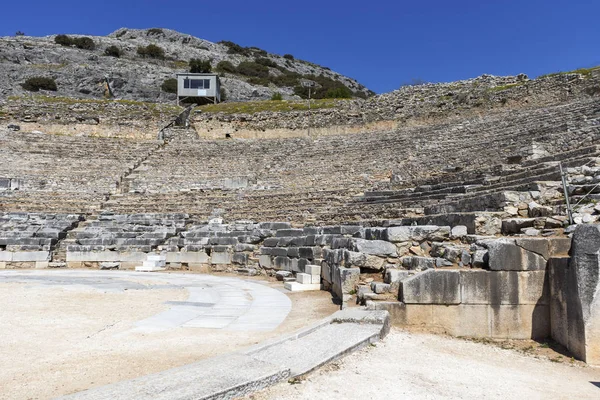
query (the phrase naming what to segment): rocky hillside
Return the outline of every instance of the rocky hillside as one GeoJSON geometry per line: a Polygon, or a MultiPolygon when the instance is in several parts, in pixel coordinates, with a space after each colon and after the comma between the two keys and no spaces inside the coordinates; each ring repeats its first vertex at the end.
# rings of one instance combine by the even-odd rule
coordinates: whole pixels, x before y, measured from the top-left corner
{"type": "Polygon", "coordinates": [[[104,94],[103,81],[106,76],[118,99],[157,102],[174,101],[175,95],[163,87],[163,83],[180,72],[189,72],[189,59],[209,61],[213,71],[221,75],[227,98],[231,100],[252,100],[269,99],[275,93],[281,93],[284,99],[299,99],[305,95],[302,90],[302,82],[308,80],[316,82],[323,98],[330,91],[363,98],[373,93],[356,81],[321,66],[295,58],[291,55],[276,55],[254,47],[242,47],[232,42],[215,43],[171,30],[154,28],[143,30],[122,28],[105,37],[90,36],[82,42],[80,35],[68,35],[69,40],[58,45],[55,35],[46,37],[33,37],[21,36],[0,38],[0,100],[29,93],[21,85],[30,77],[47,77],[55,80],[57,91],[51,91],[52,95],[81,98],[102,98],[104,94]],[[143,52],[151,45],[154,52],[143,52]]]}

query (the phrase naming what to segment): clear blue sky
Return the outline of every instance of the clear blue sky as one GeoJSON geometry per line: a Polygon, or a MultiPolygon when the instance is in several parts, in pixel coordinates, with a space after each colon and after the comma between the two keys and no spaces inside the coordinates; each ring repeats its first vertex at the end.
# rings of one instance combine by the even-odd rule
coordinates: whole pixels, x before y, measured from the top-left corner
{"type": "Polygon", "coordinates": [[[98,2],[30,0],[3,2],[0,36],[13,35],[18,29],[33,36],[67,33],[105,35],[121,27],[138,28],[160,27],[173,29],[212,41],[230,40],[245,46],[256,46],[278,54],[290,53],[297,57],[317,63],[354,78],[378,93],[394,90],[404,83],[417,78],[432,82],[449,81],[474,77],[485,73],[499,75],[525,73],[532,77],[546,73],[600,65],[600,0],[520,0],[491,1],[487,0],[344,1],[310,0],[292,2],[284,1],[176,1],[106,0],[98,2]]]}

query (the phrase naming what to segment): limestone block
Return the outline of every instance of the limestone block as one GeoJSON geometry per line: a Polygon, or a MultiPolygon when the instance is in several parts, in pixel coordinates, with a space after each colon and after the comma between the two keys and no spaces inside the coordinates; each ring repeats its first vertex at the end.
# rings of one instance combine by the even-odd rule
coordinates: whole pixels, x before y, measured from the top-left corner
{"type": "Polygon", "coordinates": [[[273,263],[270,255],[259,255],[259,265],[261,268],[265,268],[268,269],[273,268],[273,263]]]}
{"type": "MultiPolygon", "coordinates": [[[[456,306],[436,305],[432,305],[432,319],[430,326],[439,333],[444,333],[454,336],[465,337],[488,338],[491,334],[491,326],[489,317],[491,310],[488,305],[469,305],[461,304],[456,306]]],[[[410,308],[416,306],[412,304],[406,306],[410,308]]]]}
{"type": "Polygon", "coordinates": [[[320,276],[321,274],[321,266],[319,265],[306,265],[305,269],[305,273],[315,276],[320,276]]]}
{"type": "Polygon", "coordinates": [[[319,284],[321,281],[321,279],[319,275],[310,275],[311,277],[311,284],[319,284]]]}
{"type": "Polygon", "coordinates": [[[542,339],[550,336],[550,315],[549,306],[545,305],[523,304],[521,305],[499,305],[490,307],[490,319],[491,337],[501,339],[542,339]]]}
{"type": "Polygon", "coordinates": [[[116,251],[82,252],[67,251],[66,257],[67,261],[76,262],[101,262],[105,261],[110,262],[128,262],[141,263],[146,260],[147,253],[143,252],[120,252],[116,251]]]}
{"type": "Polygon", "coordinates": [[[297,274],[296,275],[296,280],[298,283],[305,284],[312,284],[312,276],[309,274],[303,273],[299,273],[297,274]]]}
{"type": "Polygon", "coordinates": [[[558,258],[552,258],[549,260],[548,267],[550,299],[550,309],[551,335],[553,339],[567,348],[569,348],[569,329],[568,306],[576,305],[572,300],[573,296],[569,295],[568,291],[569,283],[569,264],[570,258],[566,256],[558,258]]]}
{"type": "Polygon", "coordinates": [[[50,253],[47,251],[33,251],[29,252],[13,252],[11,262],[29,262],[46,261],[50,260],[50,253]]]}
{"type": "Polygon", "coordinates": [[[343,299],[343,295],[349,294],[355,290],[360,278],[360,268],[348,268],[340,267],[334,269],[334,273],[333,292],[339,299],[343,299]]]}
{"type": "Polygon", "coordinates": [[[400,285],[400,300],[408,304],[461,304],[460,272],[457,270],[428,270],[421,273],[417,274],[402,281],[400,285]]]}
{"type": "Polygon", "coordinates": [[[411,257],[405,257],[402,261],[403,267],[412,270],[422,271],[423,270],[432,269],[436,267],[436,259],[427,257],[409,256],[411,257]]]}
{"type": "Polygon", "coordinates": [[[491,270],[511,270],[516,271],[539,270],[544,270],[546,267],[547,260],[541,255],[518,245],[511,239],[498,239],[487,243],[488,248],[489,266],[491,270]]]}
{"type": "Polygon", "coordinates": [[[371,289],[374,293],[379,294],[387,293],[390,291],[391,285],[386,283],[376,282],[372,282],[371,285],[371,289]]]}
{"type": "Polygon", "coordinates": [[[321,278],[326,282],[330,284],[334,283],[333,282],[332,269],[328,263],[324,261],[321,265],[321,278]]]}
{"type": "Polygon", "coordinates": [[[321,290],[321,285],[319,284],[301,284],[297,282],[285,282],[284,284],[284,288],[288,290],[293,292],[302,291],[317,291],[321,290]]]}
{"type": "Polygon", "coordinates": [[[384,282],[389,284],[393,284],[398,283],[409,276],[409,275],[408,271],[400,270],[392,268],[387,268],[385,272],[384,278],[384,282]]]}
{"type": "Polygon", "coordinates": [[[287,248],[287,256],[290,257],[295,258],[299,257],[299,248],[297,247],[291,247],[287,248]]]}
{"type": "Polygon", "coordinates": [[[369,255],[364,253],[343,250],[344,259],[344,263],[346,267],[357,267],[369,269],[374,270],[382,270],[386,263],[386,259],[384,258],[373,255],[369,255]]]}
{"type": "Polygon", "coordinates": [[[45,269],[49,267],[49,261],[36,261],[35,264],[35,268],[38,269],[45,269]]]}
{"type": "Polygon", "coordinates": [[[549,288],[546,277],[546,271],[493,271],[471,270],[460,271],[461,277],[461,300],[463,304],[517,305],[525,304],[534,305],[547,305],[549,301],[549,288]]]}
{"type": "Polygon", "coordinates": [[[203,251],[199,252],[167,252],[166,257],[166,263],[187,263],[204,264],[209,263],[209,257],[207,253],[203,251]]]}
{"type": "Polygon", "coordinates": [[[190,271],[202,273],[210,273],[211,271],[211,269],[209,265],[207,264],[198,264],[192,263],[194,264],[188,264],[188,267],[190,271]]]}
{"type": "Polygon", "coordinates": [[[248,256],[246,253],[240,252],[235,252],[232,257],[232,263],[235,264],[242,265],[246,265],[248,261],[248,256]]]}
{"type": "Polygon", "coordinates": [[[8,262],[12,261],[12,258],[13,252],[4,251],[0,251],[0,262],[8,262]]]}
{"type": "Polygon", "coordinates": [[[575,356],[592,365],[600,365],[600,225],[579,225],[573,235],[571,250],[571,259],[569,264],[566,289],[568,298],[567,302],[568,335],[569,339],[568,348],[575,356]]]}
{"type": "Polygon", "coordinates": [[[417,241],[438,241],[447,239],[450,236],[451,230],[449,226],[423,225],[421,226],[403,226],[387,228],[387,235],[384,239],[394,243],[398,242],[417,241]]]}
{"type": "Polygon", "coordinates": [[[290,271],[292,270],[291,265],[291,260],[286,256],[278,256],[274,258],[274,266],[276,269],[290,271]]]}
{"type": "Polygon", "coordinates": [[[0,261],[0,269],[6,269],[6,262],[4,261],[0,261]]]}
{"type": "Polygon", "coordinates": [[[211,264],[220,265],[227,265],[232,263],[232,257],[231,253],[227,252],[215,252],[214,250],[211,254],[211,264]]]}
{"type": "Polygon", "coordinates": [[[352,239],[352,246],[354,251],[370,255],[383,256],[391,256],[395,257],[397,255],[396,250],[396,246],[389,242],[378,240],[352,239]]]}
{"type": "Polygon", "coordinates": [[[289,229],[278,229],[275,235],[277,237],[290,237],[301,236],[305,236],[304,233],[303,229],[293,229],[289,228],[289,229]]]}
{"type": "Polygon", "coordinates": [[[452,228],[450,237],[454,239],[462,238],[463,237],[467,235],[468,233],[467,227],[463,225],[458,225],[452,228]]]}

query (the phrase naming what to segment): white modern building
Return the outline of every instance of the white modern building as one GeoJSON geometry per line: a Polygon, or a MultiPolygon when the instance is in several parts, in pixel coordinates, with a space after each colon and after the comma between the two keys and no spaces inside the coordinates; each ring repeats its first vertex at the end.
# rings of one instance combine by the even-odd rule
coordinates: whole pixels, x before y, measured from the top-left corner
{"type": "Polygon", "coordinates": [[[217,74],[209,73],[182,73],[177,75],[177,104],[182,100],[189,98],[201,98],[206,100],[206,102],[218,103],[221,101],[220,90],[220,80],[217,74]]]}

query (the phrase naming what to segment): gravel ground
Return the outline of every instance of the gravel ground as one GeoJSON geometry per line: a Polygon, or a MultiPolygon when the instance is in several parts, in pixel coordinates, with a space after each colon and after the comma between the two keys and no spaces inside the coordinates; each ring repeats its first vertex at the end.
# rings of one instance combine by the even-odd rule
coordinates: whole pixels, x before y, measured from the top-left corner
{"type": "Polygon", "coordinates": [[[406,332],[394,329],[384,341],[328,365],[299,382],[280,384],[248,397],[253,400],[275,399],[279,400],[322,399],[328,398],[369,400],[374,399],[531,399],[600,399],[600,368],[582,367],[580,363],[554,362],[547,358],[538,358],[517,351],[486,344],[441,336],[406,332]]]}
{"type": "MultiPolygon", "coordinates": [[[[137,321],[150,317],[167,309],[166,301],[185,301],[188,296],[186,289],[159,288],[148,290],[128,290],[106,293],[86,287],[47,286],[28,283],[0,283],[0,382],[0,400],[47,399],[183,365],[216,355],[231,352],[297,329],[327,316],[339,309],[331,301],[331,294],[324,292],[288,294],[292,302],[292,308],[286,319],[276,330],[268,332],[239,332],[216,329],[182,328],[153,333],[136,333],[131,331],[137,321]]],[[[281,282],[265,284],[277,289],[282,286],[281,282]]],[[[142,278],[137,283],[145,283],[142,278]]]]}

